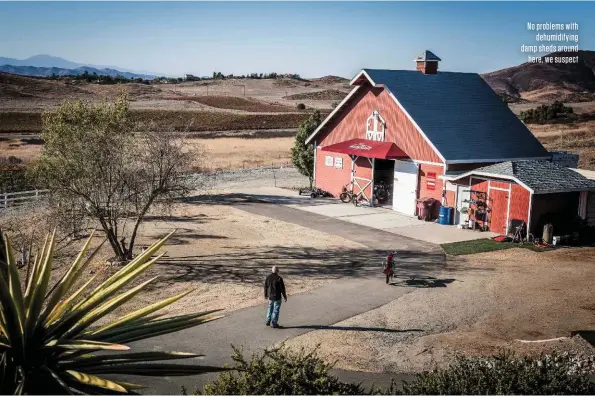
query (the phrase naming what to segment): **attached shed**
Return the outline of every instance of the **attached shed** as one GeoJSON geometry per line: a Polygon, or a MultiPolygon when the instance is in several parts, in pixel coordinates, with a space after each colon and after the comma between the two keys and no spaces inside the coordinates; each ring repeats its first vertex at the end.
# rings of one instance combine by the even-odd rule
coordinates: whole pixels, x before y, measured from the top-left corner
{"type": "MultiPolygon", "coordinates": [[[[484,194],[488,210],[487,224],[490,231],[504,234],[508,233],[508,226],[511,220],[521,220],[525,222],[529,231],[540,238],[543,227],[546,223],[554,223],[554,231],[565,232],[565,228],[577,217],[587,218],[585,197],[591,192],[595,192],[595,180],[590,179],[571,169],[563,167],[549,161],[528,161],[508,161],[479,168],[456,175],[445,175],[444,179],[458,186],[457,190],[458,194],[480,192],[484,194]]],[[[457,210],[460,210],[462,205],[470,205],[457,197],[457,210]]]]}
{"type": "MultiPolygon", "coordinates": [[[[580,199],[582,212],[581,215],[587,219],[589,226],[595,227],[595,192],[587,192],[581,194],[580,199]]],[[[591,170],[579,169],[571,169],[574,171],[591,180],[595,180],[595,171],[591,170]]]]}

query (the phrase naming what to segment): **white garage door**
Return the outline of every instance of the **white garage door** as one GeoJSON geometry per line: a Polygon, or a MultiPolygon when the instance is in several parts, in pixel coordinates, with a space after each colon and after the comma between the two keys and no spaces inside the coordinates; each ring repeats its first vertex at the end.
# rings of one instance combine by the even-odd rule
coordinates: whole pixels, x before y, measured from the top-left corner
{"type": "Polygon", "coordinates": [[[395,160],[394,177],[393,202],[393,210],[409,215],[415,215],[416,211],[416,204],[418,181],[418,165],[412,162],[406,161],[395,160]]]}

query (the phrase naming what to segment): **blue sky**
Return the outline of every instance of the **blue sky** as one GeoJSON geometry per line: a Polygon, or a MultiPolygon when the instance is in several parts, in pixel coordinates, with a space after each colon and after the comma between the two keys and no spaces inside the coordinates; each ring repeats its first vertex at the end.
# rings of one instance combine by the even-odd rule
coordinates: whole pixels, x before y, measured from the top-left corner
{"type": "Polygon", "coordinates": [[[430,49],[443,59],[441,70],[463,71],[483,73],[525,62],[527,56],[520,51],[521,44],[533,44],[535,33],[527,31],[527,22],[579,22],[580,48],[595,50],[595,3],[581,2],[437,2],[380,2],[376,3],[344,2],[221,2],[217,3],[197,2],[66,2],[62,3],[0,2],[0,56],[23,58],[38,54],[50,54],[81,63],[119,66],[123,68],[175,75],[185,74],[210,75],[214,71],[239,74],[274,71],[312,77],[332,74],[350,77],[363,67],[374,68],[413,69],[413,58],[424,49],[430,49]]]}

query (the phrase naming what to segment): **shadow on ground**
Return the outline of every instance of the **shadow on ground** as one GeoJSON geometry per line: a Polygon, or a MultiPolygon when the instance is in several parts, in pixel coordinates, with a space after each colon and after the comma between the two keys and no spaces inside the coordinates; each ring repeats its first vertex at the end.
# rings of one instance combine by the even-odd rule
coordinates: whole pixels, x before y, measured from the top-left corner
{"type": "MultiPolygon", "coordinates": [[[[260,285],[268,274],[273,265],[279,266],[283,277],[300,277],[334,279],[338,278],[363,276],[376,274],[382,278],[382,261],[385,256],[385,251],[365,248],[349,249],[342,248],[328,249],[320,249],[305,247],[296,247],[277,246],[264,248],[248,248],[234,247],[233,253],[222,253],[202,256],[198,255],[176,257],[166,256],[159,261],[160,283],[199,281],[209,283],[227,282],[260,285]]],[[[434,252],[413,252],[404,250],[398,252],[398,275],[410,281],[418,279],[427,281],[433,275],[445,268],[442,254],[434,252]]]]}
{"type": "Polygon", "coordinates": [[[233,193],[205,194],[196,195],[184,198],[182,202],[194,204],[223,205],[234,205],[234,206],[259,202],[273,202],[284,205],[289,205],[293,204],[313,206],[318,205],[337,204],[341,204],[341,201],[324,198],[318,198],[314,199],[301,197],[296,193],[295,198],[290,196],[259,194],[233,193]]]}
{"type": "Polygon", "coordinates": [[[324,330],[354,331],[371,332],[399,333],[418,332],[422,332],[425,330],[417,329],[406,329],[402,330],[398,329],[378,328],[374,327],[360,327],[356,326],[352,327],[344,326],[335,326],[313,325],[308,325],[304,326],[280,326],[280,328],[287,329],[301,329],[324,330]]]}
{"type": "Polygon", "coordinates": [[[447,285],[455,281],[457,279],[450,278],[444,279],[440,279],[430,276],[416,276],[412,278],[400,274],[400,275],[393,277],[389,284],[392,286],[426,288],[447,287],[447,285]]]}

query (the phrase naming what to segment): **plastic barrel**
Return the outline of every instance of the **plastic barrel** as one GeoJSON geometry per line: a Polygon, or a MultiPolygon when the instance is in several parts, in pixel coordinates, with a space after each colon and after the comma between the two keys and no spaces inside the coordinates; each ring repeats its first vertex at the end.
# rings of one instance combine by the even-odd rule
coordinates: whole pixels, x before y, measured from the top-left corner
{"type": "Polygon", "coordinates": [[[453,209],[452,207],[442,206],[440,207],[439,216],[439,224],[444,225],[449,225],[451,224],[453,209]]]}

